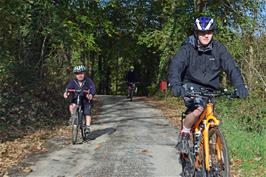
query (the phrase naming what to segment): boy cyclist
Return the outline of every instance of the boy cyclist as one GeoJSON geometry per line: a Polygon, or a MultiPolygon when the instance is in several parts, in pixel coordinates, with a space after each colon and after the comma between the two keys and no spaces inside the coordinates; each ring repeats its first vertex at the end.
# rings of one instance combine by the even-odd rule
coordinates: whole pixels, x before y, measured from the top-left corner
{"type": "MultiPolygon", "coordinates": [[[[95,86],[92,80],[87,76],[85,76],[86,68],[84,65],[79,65],[74,67],[73,72],[75,75],[75,79],[71,80],[68,84],[67,83],[66,90],[64,93],[64,97],[66,100],[70,94],[67,90],[70,89],[81,90],[83,91],[84,90],[88,91],[89,89],[89,94],[83,94],[84,96],[82,99],[83,109],[86,120],[86,124],[85,131],[86,136],[90,133],[91,117],[92,101],[95,94],[95,86]]],[[[76,103],[77,95],[73,94],[75,95],[72,97],[71,103],[69,106],[69,110],[71,114],[70,122],[72,122],[73,117],[77,107],[76,103]]]]}

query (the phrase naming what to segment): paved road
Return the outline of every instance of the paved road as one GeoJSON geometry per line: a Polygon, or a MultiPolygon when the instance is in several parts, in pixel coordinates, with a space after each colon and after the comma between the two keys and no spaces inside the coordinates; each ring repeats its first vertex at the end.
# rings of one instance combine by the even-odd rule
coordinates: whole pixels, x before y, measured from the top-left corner
{"type": "Polygon", "coordinates": [[[31,177],[48,176],[60,177],[65,176],[90,176],[101,177],[116,176],[127,177],[140,176],[144,177],[153,176],[180,176],[181,171],[181,167],[177,159],[177,153],[174,147],[176,142],[177,131],[169,125],[168,121],[163,118],[159,111],[141,101],[136,101],[130,102],[123,97],[113,96],[97,96],[102,103],[102,111],[99,117],[93,126],[93,135],[97,139],[77,145],[69,145],[62,149],[54,151],[41,158],[31,167],[34,170],[27,176],[31,177]]]}

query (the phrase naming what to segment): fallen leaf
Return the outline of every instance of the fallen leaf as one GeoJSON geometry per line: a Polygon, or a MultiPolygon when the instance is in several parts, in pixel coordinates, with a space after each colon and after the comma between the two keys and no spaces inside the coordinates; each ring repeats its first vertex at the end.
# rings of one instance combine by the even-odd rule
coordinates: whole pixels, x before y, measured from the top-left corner
{"type": "Polygon", "coordinates": [[[7,172],[2,176],[5,177],[9,177],[8,172],[7,172]]]}
{"type": "Polygon", "coordinates": [[[22,172],[27,173],[29,173],[33,171],[32,169],[33,168],[27,167],[23,169],[22,168],[22,172]]]}
{"type": "Polygon", "coordinates": [[[99,149],[102,145],[100,144],[96,144],[96,145],[95,149],[99,149]]]}
{"type": "Polygon", "coordinates": [[[141,154],[147,155],[148,154],[148,150],[147,149],[143,149],[138,153],[141,154]]]}

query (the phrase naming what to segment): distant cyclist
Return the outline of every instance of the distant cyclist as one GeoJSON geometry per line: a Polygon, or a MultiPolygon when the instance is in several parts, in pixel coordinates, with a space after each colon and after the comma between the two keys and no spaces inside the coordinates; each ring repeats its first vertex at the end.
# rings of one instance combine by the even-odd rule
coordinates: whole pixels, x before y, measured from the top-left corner
{"type": "Polygon", "coordinates": [[[139,82],[139,77],[136,71],[135,70],[134,66],[130,66],[130,68],[126,75],[125,80],[126,78],[128,89],[128,93],[127,97],[129,98],[130,96],[130,90],[131,90],[133,85],[138,82],[139,82]]]}
{"type": "Polygon", "coordinates": [[[245,85],[239,68],[231,55],[223,44],[213,39],[213,35],[217,28],[216,22],[211,17],[198,17],[194,23],[194,35],[189,36],[175,56],[172,58],[169,69],[169,82],[175,96],[179,96],[184,97],[185,105],[190,109],[190,113],[186,115],[183,128],[181,131],[181,138],[177,145],[178,150],[183,153],[188,153],[188,140],[190,136],[191,127],[196,121],[204,110],[205,100],[200,97],[192,99],[185,97],[185,92],[189,90],[192,86],[195,91],[200,91],[201,87],[208,90],[216,90],[220,88],[219,74],[222,69],[226,72],[237,91],[237,95],[241,98],[244,98],[248,96],[248,91],[245,85]]]}
{"type": "MultiPolygon", "coordinates": [[[[84,65],[79,65],[74,67],[73,72],[75,75],[75,79],[71,80],[67,85],[66,87],[66,91],[64,93],[64,98],[68,98],[69,94],[69,92],[67,92],[67,89],[73,89],[77,90],[79,89],[84,90],[88,90],[91,92],[85,96],[82,101],[84,109],[84,114],[86,118],[86,122],[85,133],[86,135],[90,133],[91,117],[92,101],[95,94],[95,86],[93,82],[89,77],[85,76],[86,68],[84,65]]],[[[68,121],[72,122],[74,114],[76,110],[77,106],[75,103],[77,98],[75,94],[72,98],[71,103],[69,106],[69,110],[71,114],[70,120],[68,121]]]]}

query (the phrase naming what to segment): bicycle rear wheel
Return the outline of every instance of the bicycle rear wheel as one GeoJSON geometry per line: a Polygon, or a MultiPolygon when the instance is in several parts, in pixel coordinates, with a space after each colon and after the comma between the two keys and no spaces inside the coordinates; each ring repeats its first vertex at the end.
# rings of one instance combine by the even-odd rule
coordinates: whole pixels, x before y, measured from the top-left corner
{"type": "Polygon", "coordinates": [[[78,112],[76,112],[74,118],[72,122],[72,144],[76,144],[77,140],[78,132],[78,127],[79,123],[78,118],[78,112]]]}
{"type": "Polygon", "coordinates": [[[223,135],[220,130],[216,127],[217,128],[211,128],[209,132],[209,138],[210,158],[210,170],[207,174],[208,177],[230,177],[230,168],[229,157],[227,148],[224,136],[223,135]]]}

